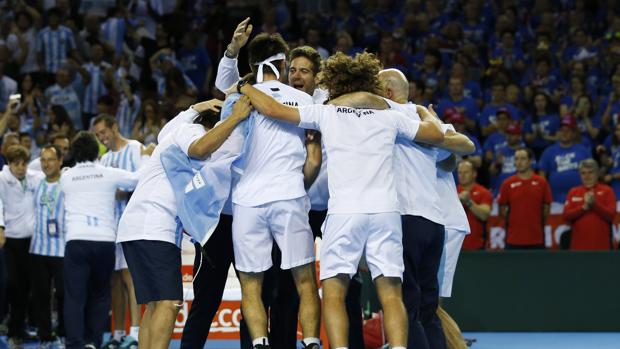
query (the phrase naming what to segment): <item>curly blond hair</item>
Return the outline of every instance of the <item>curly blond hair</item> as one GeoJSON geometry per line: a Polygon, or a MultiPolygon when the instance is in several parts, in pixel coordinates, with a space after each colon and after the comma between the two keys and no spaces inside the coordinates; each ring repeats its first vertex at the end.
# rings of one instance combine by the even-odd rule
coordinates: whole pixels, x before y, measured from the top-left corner
{"type": "Polygon", "coordinates": [[[329,91],[329,99],[333,99],[347,93],[360,91],[374,93],[372,94],[383,95],[385,90],[385,84],[379,79],[377,74],[381,71],[382,66],[378,58],[373,54],[366,52],[356,54],[354,58],[340,52],[338,52],[322,62],[321,69],[318,75],[319,85],[329,91]]]}

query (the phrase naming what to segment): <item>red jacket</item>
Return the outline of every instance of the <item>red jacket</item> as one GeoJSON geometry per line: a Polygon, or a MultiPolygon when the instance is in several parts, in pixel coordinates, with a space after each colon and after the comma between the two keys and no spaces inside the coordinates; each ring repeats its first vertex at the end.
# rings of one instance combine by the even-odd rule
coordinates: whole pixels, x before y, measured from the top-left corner
{"type": "MultiPolygon", "coordinates": [[[[485,248],[485,228],[486,222],[479,220],[468,207],[464,206],[465,211],[469,222],[471,234],[466,235],[462,247],[463,250],[477,250],[485,248]]],[[[493,198],[491,192],[479,184],[474,182],[470,191],[470,197],[473,202],[478,205],[481,204],[485,204],[492,206],[493,198]]],[[[460,184],[457,188],[458,193],[460,193],[464,190],[460,184]]]]}
{"type": "Polygon", "coordinates": [[[583,186],[574,187],[569,191],[564,208],[563,215],[564,219],[572,224],[572,235],[570,248],[574,250],[606,250],[611,249],[611,224],[614,218],[616,210],[616,200],[615,195],[611,187],[599,183],[590,189],[583,186]],[[583,209],[585,201],[584,194],[591,190],[595,196],[595,201],[592,207],[587,211],[583,209]]]}

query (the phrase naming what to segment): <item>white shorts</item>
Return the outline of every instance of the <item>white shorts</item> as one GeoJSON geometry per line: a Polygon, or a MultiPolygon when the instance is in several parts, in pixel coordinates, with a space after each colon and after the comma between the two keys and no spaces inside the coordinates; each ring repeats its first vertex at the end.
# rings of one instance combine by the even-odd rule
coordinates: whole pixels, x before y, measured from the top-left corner
{"type": "Polygon", "coordinates": [[[454,276],[458,259],[466,233],[452,229],[445,229],[445,238],[444,247],[438,272],[439,290],[439,296],[446,298],[451,296],[453,281],[454,276]]]}
{"type": "Polygon", "coordinates": [[[128,267],[123,251],[121,244],[122,243],[118,243],[116,244],[115,265],[115,271],[123,270],[124,269],[128,269],[128,267]]]}
{"type": "Polygon", "coordinates": [[[379,276],[402,278],[404,269],[402,239],[402,227],[400,214],[396,212],[365,214],[329,214],[322,227],[323,235],[321,247],[320,280],[322,280],[344,274],[352,276],[357,272],[360,260],[365,251],[366,261],[373,280],[379,276]]]}
{"type": "Polygon", "coordinates": [[[266,271],[273,265],[271,253],[274,239],[282,253],[281,269],[288,269],[307,264],[315,261],[314,238],[309,224],[308,215],[310,204],[308,197],[304,196],[296,199],[277,201],[254,207],[246,207],[233,204],[233,217],[232,232],[235,263],[237,270],[249,273],[253,273],[266,271]]]}

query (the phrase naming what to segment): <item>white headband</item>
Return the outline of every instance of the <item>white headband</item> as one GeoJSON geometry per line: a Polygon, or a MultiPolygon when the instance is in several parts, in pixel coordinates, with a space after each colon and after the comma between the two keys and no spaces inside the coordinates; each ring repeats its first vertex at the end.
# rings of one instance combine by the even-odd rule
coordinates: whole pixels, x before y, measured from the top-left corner
{"type": "Polygon", "coordinates": [[[277,54],[272,56],[268,58],[261,62],[255,63],[254,64],[254,65],[258,65],[257,73],[256,82],[259,83],[263,82],[263,69],[265,65],[266,65],[272,69],[272,70],[275,74],[277,79],[281,78],[280,77],[279,74],[279,70],[270,62],[278,60],[284,60],[287,56],[283,53],[279,53],[277,54]]]}

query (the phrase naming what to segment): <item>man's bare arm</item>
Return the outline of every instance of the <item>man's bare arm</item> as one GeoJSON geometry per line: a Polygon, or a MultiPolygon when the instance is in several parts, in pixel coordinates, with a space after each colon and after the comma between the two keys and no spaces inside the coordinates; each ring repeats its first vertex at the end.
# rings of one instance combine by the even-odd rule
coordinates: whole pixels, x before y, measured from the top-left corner
{"type": "Polygon", "coordinates": [[[252,105],[257,111],[266,116],[276,119],[293,123],[297,126],[300,122],[300,116],[298,108],[288,106],[280,103],[270,96],[257,89],[249,84],[246,84],[241,87],[240,92],[250,98],[252,105]]]}
{"type": "Polygon", "coordinates": [[[328,104],[344,106],[355,108],[368,109],[379,109],[377,110],[389,109],[389,106],[385,100],[381,97],[377,95],[367,92],[354,92],[342,95],[334,99],[329,101],[328,104]]]}
{"type": "Polygon", "coordinates": [[[438,146],[455,154],[461,156],[469,155],[475,152],[475,144],[466,136],[460,133],[448,129],[444,136],[444,142],[438,146]]]}
{"type": "Polygon", "coordinates": [[[303,169],[305,190],[308,190],[316,179],[318,175],[321,166],[322,158],[321,135],[318,131],[310,130],[306,130],[306,150],[307,154],[303,169]]]}

